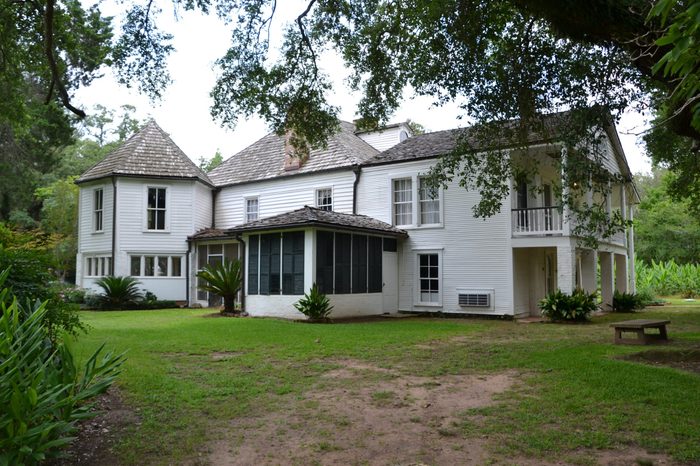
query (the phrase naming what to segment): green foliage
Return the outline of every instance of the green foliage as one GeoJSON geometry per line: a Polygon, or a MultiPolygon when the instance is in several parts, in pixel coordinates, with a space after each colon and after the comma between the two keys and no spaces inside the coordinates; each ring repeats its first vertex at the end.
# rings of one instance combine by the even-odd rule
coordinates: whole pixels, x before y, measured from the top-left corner
{"type": "Polygon", "coordinates": [[[40,249],[8,249],[0,245],[0,270],[11,269],[11,272],[5,283],[12,291],[16,295],[24,300],[29,298],[45,300],[53,296],[49,285],[53,281],[53,277],[49,271],[51,267],[51,258],[46,252],[40,249]]]}
{"type": "Polygon", "coordinates": [[[241,264],[239,260],[232,260],[225,259],[223,262],[213,265],[208,264],[196,274],[203,281],[198,284],[198,289],[208,292],[213,293],[222,297],[224,302],[223,313],[236,313],[235,302],[237,294],[240,290],[242,285],[241,268],[241,264]]]}
{"type": "Polygon", "coordinates": [[[101,309],[127,309],[135,307],[142,300],[142,295],[138,287],[140,283],[137,279],[129,276],[104,276],[95,281],[96,285],[103,289],[103,293],[100,297],[99,301],[101,309]]]}
{"type": "MultiPolygon", "coordinates": [[[[88,402],[99,394],[106,391],[118,375],[124,359],[122,355],[116,356],[110,353],[101,356],[102,346],[91,355],[82,370],[76,366],[71,351],[64,341],[52,346],[45,324],[48,303],[37,301],[34,305],[25,307],[5,287],[0,293],[0,362],[0,459],[0,464],[36,464],[50,458],[59,456],[59,450],[70,442],[78,421],[94,415],[88,402]]],[[[0,275],[0,289],[9,272],[6,271],[0,275]]]]}
{"type": "Polygon", "coordinates": [[[613,312],[618,312],[625,313],[632,312],[643,309],[645,306],[646,297],[631,293],[620,293],[619,291],[615,290],[613,298],[613,306],[612,308],[613,312]]]}
{"type": "Polygon", "coordinates": [[[661,296],[668,296],[678,294],[685,298],[691,298],[700,296],[700,265],[696,264],[679,264],[672,260],[664,262],[657,262],[653,261],[649,264],[641,260],[635,260],[636,285],[639,291],[647,291],[651,294],[661,296]]]}
{"type": "Polygon", "coordinates": [[[223,157],[220,151],[217,149],[216,153],[212,158],[208,160],[203,157],[200,157],[199,162],[199,168],[203,170],[203,171],[207,173],[211,171],[223,163],[223,157]]]}
{"type": "Polygon", "coordinates": [[[172,300],[159,300],[155,294],[151,292],[146,290],[143,295],[143,299],[136,305],[135,309],[150,310],[161,309],[176,308],[178,307],[176,302],[172,300]]]}
{"type": "Polygon", "coordinates": [[[310,321],[327,321],[333,308],[330,304],[329,298],[324,294],[320,292],[316,284],[314,284],[310,290],[310,292],[305,294],[294,306],[297,310],[306,316],[310,321]]]}
{"type": "Polygon", "coordinates": [[[542,315],[553,321],[575,321],[579,322],[588,320],[590,315],[597,307],[597,293],[587,293],[581,289],[577,289],[570,295],[564,293],[560,290],[550,294],[540,301],[539,305],[542,315]]]}

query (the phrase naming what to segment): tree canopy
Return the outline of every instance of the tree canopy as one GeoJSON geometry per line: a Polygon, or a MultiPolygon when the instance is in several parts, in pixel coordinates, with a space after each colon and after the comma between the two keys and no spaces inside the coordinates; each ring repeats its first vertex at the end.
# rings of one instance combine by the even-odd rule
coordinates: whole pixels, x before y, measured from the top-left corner
{"type": "MultiPolygon", "coordinates": [[[[603,126],[631,107],[650,109],[657,117],[649,140],[673,139],[675,151],[667,153],[661,144],[650,144],[654,160],[675,170],[687,169],[687,176],[677,178],[677,193],[689,186],[700,193],[696,152],[700,138],[700,103],[698,25],[699,0],[484,0],[408,0],[397,3],[379,0],[308,0],[301,3],[296,18],[284,25],[284,36],[278,49],[270,41],[270,30],[279,25],[276,0],[135,0],[128,8],[119,35],[97,6],[86,8],[76,0],[44,0],[37,2],[0,1],[0,47],[5,65],[2,74],[8,99],[1,99],[0,115],[22,122],[29,79],[46,101],[59,104],[80,117],[83,111],[72,106],[69,97],[77,86],[89,84],[98,74],[100,65],[113,66],[121,82],[132,85],[157,98],[169,80],[164,59],[172,50],[168,33],[157,29],[159,8],[194,10],[217,15],[231,25],[231,47],[217,62],[219,77],[211,93],[214,101],[211,114],[222,124],[232,126],[241,118],[259,114],[279,133],[292,129],[292,143],[299,148],[322,145],[337,126],[338,109],[328,103],[332,82],[319,66],[319,58],[326,50],[336,51],[351,71],[349,86],[363,95],[358,107],[363,127],[373,127],[386,121],[400,104],[408,86],[417,94],[432,97],[437,105],[450,101],[459,101],[466,117],[477,123],[477,139],[507,141],[504,145],[524,147],[527,133],[544,129],[543,114],[570,109],[571,119],[561,133],[570,157],[561,161],[568,176],[562,184],[606,193],[607,185],[625,180],[588,175],[592,169],[586,161],[600,162],[599,133],[590,128],[603,126]],[[518,123],[504,126],[493,123],[513,120],[518,123]]],[[[483,144],[475,144],[463,144],[435,170],[436,183],[458,178],[463,186],[481,191],[484,200],[474,211],[481,216],[492,215],[509,189],[508,180],[518,175],[518,168],[505,161],[497,149],[483,151],[483,144]]],[[[574,211],[579,194],[561,187],[561,195],[574,211]]]]}

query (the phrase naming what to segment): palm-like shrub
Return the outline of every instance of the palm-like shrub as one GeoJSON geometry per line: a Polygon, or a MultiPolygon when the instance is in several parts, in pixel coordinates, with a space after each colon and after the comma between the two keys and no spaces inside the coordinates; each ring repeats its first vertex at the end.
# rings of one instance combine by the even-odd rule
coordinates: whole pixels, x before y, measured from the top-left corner
{"type": "Polygon", "coordinates": [[[540,301],[539,305],[542,315],[553,321],[587,321],[590,315],[597,307],[597,293],[588,293],[580,289],[576,289],[571,295],[564,293],[559,290],[550,294],[540,301]]]}
{"type": "Polygon", "coordinates": [[[309,320],[318,322],[327,321],[329,315],[333,308],[330,304],[329,298],[324,294],[320,292],[316,284],[314,284],[309,293],[305,294],[298,302],[294,304],[294,307],[306,316],[309,320]]]}
{"type": "Polygon", "coordinates": [[[235,305],[237,293],[240,291],[242,285],[241,270],[241,265],[239,260],[224,260],[223,262],[213,265],[206,265],[197,273],[197,277],[201,279],[198,288],[203,291],[213,293],[222,297],[224,304],[223,313],[230,314],[236,313],[235,305]]]}
{"type": "Polygon", "coordinates": [[[141,283],[133,277],[125,276],[105,276],[97,280],[95,284],[102,288],[104,292],[100,297],[100,307],[107,309],[126,309],[134,306],[143,298],[138,286],[141,283]]]}

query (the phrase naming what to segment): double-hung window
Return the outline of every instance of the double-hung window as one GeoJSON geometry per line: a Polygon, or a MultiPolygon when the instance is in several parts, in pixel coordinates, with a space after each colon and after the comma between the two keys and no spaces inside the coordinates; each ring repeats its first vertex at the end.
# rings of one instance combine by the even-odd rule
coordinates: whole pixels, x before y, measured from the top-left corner
{"type": "Polygon", "coordinates": [[[427,177],[412,175],[413,176],[391,179],[393,224],[397,226],[406,227],[437,226],[442,224],[441,201],[441,194],[439,188],[431,186],[427,177]]]}
{"type": "Polygon", "coordinates": [[[333,211],[333,203],[332,188],[325,188],[321,189],[316,189],[316,207],[322,210],[329,211],[333,211]]]}
{"type": "Polygon", "coordinates": [[[148,187],[147,204],[147,230],[166,230],[166,188],[162,188],[148,187]]]}
{"type": "Polygon", "coordinates": [[[393,179],[393,206],[394,224],[400,226],[410,225],[413,224],[412,210],[413,196],[412,179],[410,178],[393,179]]]}
{"type": "Polygon", "coordinates": [[[94,231],[99,232],[103,231],[103,202],[104,198],[103,193],[103,189],[99,188],[94,191],[94,231]]]}
{"type": "Polygon", "coordinates": [[[258,196],[253,198],[249,198],[245,199],[245,217],[246,223],[254,221],[259,218],[259,200],[258,196]]]}

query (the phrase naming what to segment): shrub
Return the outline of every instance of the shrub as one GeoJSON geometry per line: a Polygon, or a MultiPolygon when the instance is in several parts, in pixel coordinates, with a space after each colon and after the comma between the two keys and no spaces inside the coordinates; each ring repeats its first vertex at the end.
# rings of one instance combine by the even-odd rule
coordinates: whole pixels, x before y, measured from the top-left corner
{"type": "Polygon", "coordinates": [[[198,286],[200,290],[213,293],[222,297],[224,302],[223,313],[232,314],[236,313],[236,295],[240,291],[242,283],[241,274],[241,266],[240,261],[236,260],[232,261],[228,260],[222,262],[214,265],[206,265],[197,273],[197,277],[203,280],[198,286]]]}
{"type": "Polygon", "coordinates": [[[644,301],[644,297],[633,293],[621,293],[616,290],[613,297],[613,312],[619,312],[623,313],[632,312],[644,308],[645,303],[644,301]]]}
{"type": "Polygon", "coordinates": [[[84,304],[87,290],[77,287],[65,287],[61,293],[65,302],[79,304],[84,304]]]}
{"type": "MultiPolygon", "coordinates": [[[[50,344],[44,323],[47,311],[46,302],[37,301],[29,308],[24,307],[5,287],[0,294],[0,464],[36,464],[48,458],[60,456],[59,449],[70,442],[78,421],[93,416],[92,405],[87,402],[99,394],[105,392],[114,381],[124,360],[123,355],[114,356],[111,352],[101,357],[102,346],[87,360],[84,368],[78,370],[68,345],[60,341],[55,347],[50,344]]],[[[8,275],[6,271],[0,275],[0,288],[8,275]]]]}
{"type": "Polygon", "coordinates": [[[590,315],[597,307],[596,301],[597,297],[597,293],[587,293],[583,290],[577,289],[570,295],[564,293],[559,290],[550,294],[540,301],[539,305],[542,315],[553,321],[584,321],[588,320],[590,315]]]}
{"type": "Polygon", "coordinates": [[[97,280],[95,284],[102,288],[104,292],[100,297],[99,307],[103,309],[126,309],[135,307],[142,298],[141,292],[137,286],[141,283],[133,277],[125,276],[105,276],[97,280]]]}
{"type": "Polygon", "coordinates": [[[314,284],[309,293],[305,294],[294,306],[297,310],[306,316],[310,321],[326,321],[333,308],[330,304],[329,298],[324,294],[319,291],[317,285],[314,284]]]}

